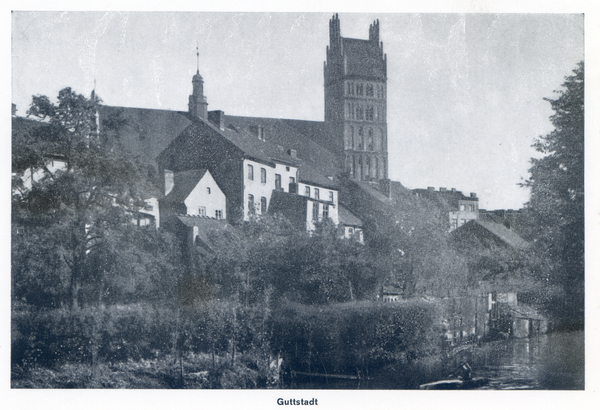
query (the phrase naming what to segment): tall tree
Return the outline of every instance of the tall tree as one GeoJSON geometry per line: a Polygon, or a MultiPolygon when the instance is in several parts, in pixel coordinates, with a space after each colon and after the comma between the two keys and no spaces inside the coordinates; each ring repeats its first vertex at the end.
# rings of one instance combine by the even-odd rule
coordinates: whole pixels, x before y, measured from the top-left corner
{"type": "Polygon", "coordinates": [[[562,90],[554,91],[559,95],[556,99],[546,98],[555,113],[549,118],[555,129],[547,135],[538,137],[533,146],[544,156],[531,159],[530,178],[525,184],[532,190],[528,206],[533,213],[538,231],[537,249],[551,264],[547,269],[549,282],[562,286],[567,304],[565,312],[575,321],[583,324],[584,280],[584,63],[580,62],[571,76],[566,77],[562,90]]]}
{"type": "MultiPolygon", "coordinates": [[[[98,261],[105,260],[124,244],[117,239],[123,237],[123,227],[129,227],[137,212],[145,206],[144,200],[153,195],[152,188],[146,182],[146,170],[122,150],[112,146],[99,132],[97,110],[100,99],[93,94],[89,99],[66,88],[59,92],[57,102],[52,102],[47,96],[34,96],[27,115],[39,121],[38,126],[31,127],[22,135],[13,136],[13,170],[18,173],[27,170],[43,171],[32,182],[31,188],[18,190],[18,195],[13,195],[13,222],[36,229],[37,234],[46,236],[45,244],[54,243],[53,251],[61,257],[69,273],[69,283],[66,290],[68,303],[75,308],[79,303],[79,290],[83,283],[100,283],[98,275],[104,274],[98,261]],[[62,166],[49,167],[51,160],[58,161],[62,166]]],[[[19,239],[26,242],[30,236],[24,235],[19,239]]]]}

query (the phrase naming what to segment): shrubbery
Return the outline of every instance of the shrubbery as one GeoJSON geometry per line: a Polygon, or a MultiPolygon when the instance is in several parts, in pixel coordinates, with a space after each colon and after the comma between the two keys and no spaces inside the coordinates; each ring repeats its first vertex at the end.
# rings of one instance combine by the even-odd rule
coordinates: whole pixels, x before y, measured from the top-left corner
{"type": "Polygon", "coordinates": [[[273,333],[273,348],[281,351],[288,365],[298,371],[321,373],[347,373],[356,374],[357,370],[364,374],[392,363],[406,363],[439,352],[439,334],[436,330],[436,324],[440,322],[438,306],[432,303],[418,300],[412,300],[399,303],[356,302],[319,307],[291,304],[277,312],[274,318],[273,333]]]}

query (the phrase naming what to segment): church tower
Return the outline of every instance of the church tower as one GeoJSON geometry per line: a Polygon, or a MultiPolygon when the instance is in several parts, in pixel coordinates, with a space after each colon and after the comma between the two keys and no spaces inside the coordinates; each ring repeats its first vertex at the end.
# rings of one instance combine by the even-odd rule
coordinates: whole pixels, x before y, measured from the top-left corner
{"type": "Polygon", "coordinates": [[[190,115],[202,118],[206,120],[207,118],[207,107],[208,105],[207,100],[203,93],[203,79],[199,72],[199,52],[197,47],[197,73],[192,77],[193,90],[192,95],[189,96],[189,102],[188,107],[190,115]]]}
{"type": "Polygon", "coordinates": [[[382,181],[388,179],[387,126],[386,120],[387,100],[387,60],[383,50],[383,43],[379,41],[379,20],[374,21],[369,28],[369,39],[365,40],[341,37],[340,21],[336,13],[329,22],[330,44],[327,48],[327,59],[324,65],[325,122],[331,139],[329,146],[343,158],[345,169],[351,179],[358,181],[382,181]]]}

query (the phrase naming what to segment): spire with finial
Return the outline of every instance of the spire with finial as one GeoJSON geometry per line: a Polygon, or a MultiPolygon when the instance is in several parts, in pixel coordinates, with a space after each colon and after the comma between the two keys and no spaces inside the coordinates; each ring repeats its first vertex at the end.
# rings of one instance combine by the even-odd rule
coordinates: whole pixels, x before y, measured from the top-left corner
{"type": "Polygon", "coordinates": [[[196,74],[192,77],[193,89],[192,95],[189,96],[189,111],[192,115],[206,119],[207,117],[207,104],[206,98],[203,93],[203,79],[199,72],[199,48],[197,43],[196,51],[197,57],[197,70],[196,74]]]}
{"type": "Polygon", "coordinates": [[[199,74],[199,52],[198,41],[197,43],[197,48],[196,46],[197,54],[196,52],[197,56],[197,74],[199,74]]]}

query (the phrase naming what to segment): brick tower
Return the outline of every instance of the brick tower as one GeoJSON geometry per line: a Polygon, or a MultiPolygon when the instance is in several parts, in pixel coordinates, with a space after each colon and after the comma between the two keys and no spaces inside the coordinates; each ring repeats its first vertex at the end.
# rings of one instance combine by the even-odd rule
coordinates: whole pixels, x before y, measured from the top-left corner
{"type": "Polygon", "coordinates": [[[339,17],[336,13],[329,22],[330,44],[327,48],[327,59],[324,66],[325,121],[331,140],[329,146],[343,158],[345,169],[351,178],[358,181],[377,181],[388,180],[387,132],[386,111],[387,60],[383,50],[383,43],[379,41],[379,21],[374,21],[369,28],[369,39],[365,40],[341,37],[339,17]]]}

